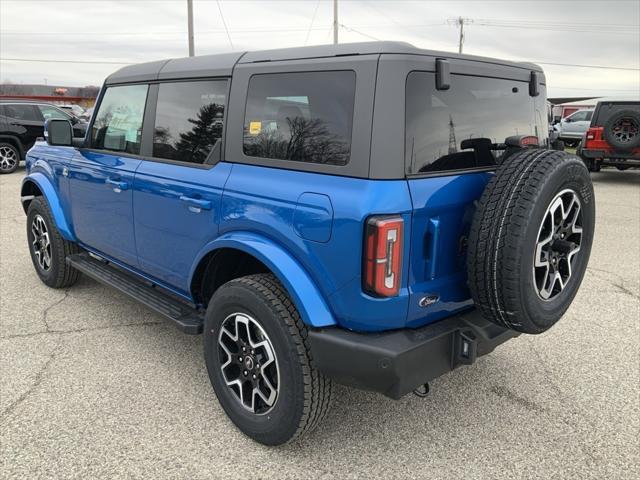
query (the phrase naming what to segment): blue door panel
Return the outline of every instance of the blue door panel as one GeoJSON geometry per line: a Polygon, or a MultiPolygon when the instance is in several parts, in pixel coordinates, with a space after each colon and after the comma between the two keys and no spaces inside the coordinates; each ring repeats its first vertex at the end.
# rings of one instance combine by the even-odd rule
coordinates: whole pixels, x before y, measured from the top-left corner
{"type": "Polygon", "coordinates": [[[210,169],[152,161],[143,161],[136,174],[133,190],[133,208],[135,223],[135,233],[139,264],[144,272],[185,293],[189,293],[189,273],[195,258],[204,245],[217,237],[222,192],[232,167],[229,163],[219,163],[210,169]]]}
{"type": "Polygon", "coordinates": [[[132,266],[138,266],[132,216],[132,190],[134,175],[140,163],[139,159],[109,153],[84,150],[80,150],[68,167],[69,187],[71,202],[71,214],[74,231],[78,240],[94,249],[132,266]]]}

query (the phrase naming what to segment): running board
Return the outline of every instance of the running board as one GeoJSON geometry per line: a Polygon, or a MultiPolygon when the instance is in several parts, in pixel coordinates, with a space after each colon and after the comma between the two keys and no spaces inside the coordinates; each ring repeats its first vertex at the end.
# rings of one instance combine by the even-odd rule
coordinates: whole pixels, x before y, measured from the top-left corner
{"type": "Polygon", "coordinates": [[[114,266],[105,260],[100,260],[86,253],[70,255],[66,259],[67,264],[97,281],[110,286],[128,295],[173,321],[182,332],[194,335],[202,333],[204,320],[202,314],[192,306],[162,291],[161,287],[157,287],[136,278],[132,275],[114,266]]]}

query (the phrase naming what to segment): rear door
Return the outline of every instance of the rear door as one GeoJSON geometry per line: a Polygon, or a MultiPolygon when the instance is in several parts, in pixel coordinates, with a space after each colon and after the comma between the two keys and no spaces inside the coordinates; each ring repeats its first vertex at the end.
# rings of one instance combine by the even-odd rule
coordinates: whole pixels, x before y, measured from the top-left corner
{"type": "Polygon", "coordinates": [[[38,137],[43,137],[44,133],[43,126],[43,121],[35,105],[31,104],[5,104],[3,108],[7,126],[7,133],[20,139],[25,153],[32,147],[38,137]]]}
{"type": "Polygon", "coordinates": [[[133,221],[132,192],[134,174],[141,162],[140,157],[144,110],[147,98],[148,84],[139,84],[108,87],[103,95],[93,124],[88,147],[80,149],[68,168],[69,186],[71,201],[71,213],[76,236],[85,245],[131,266],[137,266],[137,260],[133,221]]]}
{"type": "Polygon", "coordinates": [[[405,165],[413,206],[409,284],[410,294],[408,325],[421,323],[425,316],[435,320],[472,304],[466,282],[466,261],[467,239],[477,200],[481,195],[494,170],[499,152],[490,149],[488,144],[504,142],[505,138],[514,135],[526,135],[545,136],[546,128],[529,95],[528,72],[516,72],[515,79],[495,78],[456,73],[453,67],[448,90],[436,90],[435,73],[426,71],[413,71],[408,74],[406,84],[406,124],[405,165]],[[478,141],[473,148],[462,148],[462,142],[471,139],[478,141]]]}
{"type": "Polygon", "coordinates": [[[133,188],[133,209],[135,221],[135,235],[140,269],[186,294],[189,290],[190,269],[200,250],[217,235],[222,191],[231,169],[231,164],[220,162],[228,85],[228,80],[224,78],[168,82],[152,85],[147,118],[153,123],[153,139],[137,172],[133,188]]]}

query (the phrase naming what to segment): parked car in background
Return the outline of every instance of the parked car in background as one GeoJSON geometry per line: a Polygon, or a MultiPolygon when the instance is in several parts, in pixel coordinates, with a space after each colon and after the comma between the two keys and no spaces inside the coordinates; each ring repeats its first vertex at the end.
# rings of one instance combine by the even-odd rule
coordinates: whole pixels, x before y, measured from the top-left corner
{"type": "Polygon", "coordinates": [[[58,107],[67,112],[80,119],[82,119],[85,114],[85,109],[84,109],[78,105],[74,104],[70,104],[68,105],[58,105],[58,107]]]}
{"type": "Polygon", "coordinates": [[[0,100],[0,174],[11,173],[17,169],[20,161],[25,159],[26,152],[32,147],[38,137],[44,137],[44,122],[49,119],[55,119],[68,120],[72,124],[74,137],[84,137],[88,125],[83,121],[56,106],[46,103],[18,100],[0,100]]]}
{"type": "Polygon", "coordinates": [[[585,109],[576,112],[563,119],[554,126],[558,134],[559,139],[563,141],[567,146],[574,147],[578,145],[589,126],[592,118],[593,110],[585,109]]]}
{"type": "Polygon", "coordinates": [[[81,273],[120,290],[164,315],[186,334],[203,334],[204,356],[210,380],[223,410],[244,433],[263,444],[278,445],[310,431],[323,419],[331,403],[333,382],[375,391],[395,399],[411,392],[424,396],[430,380],[476,360],[517,335],[547,332],[562,316],[576,295],[586,269],[593,237],[595,210],[591,178],[580,157],[548,149],[545,76],[538,65],[418,49],[406,43],[373,42],[203,56],[126,66],[105,79],[88,134],[82,141],[73,141],[68,121],[49,120],[46,143],[40,142],[29,152],[21,191],[29,249],[35,271],[43,283],[54,288],[71,288],[81,273]]]}
{"type": "Polygon", "coordinates": [[[595,108],[590,125],[578,147],[577,153],[585,162],[590,171],[599,171],[602,166],[614,166],[620,170],[640,167],[640,101],[618,100],[611,101],[600,101],[595,108]]]}

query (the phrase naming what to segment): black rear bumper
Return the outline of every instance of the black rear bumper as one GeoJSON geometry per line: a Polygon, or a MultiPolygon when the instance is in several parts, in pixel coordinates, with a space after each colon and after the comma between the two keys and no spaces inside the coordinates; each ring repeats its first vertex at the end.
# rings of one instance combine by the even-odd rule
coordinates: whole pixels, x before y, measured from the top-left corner
{"type": "Polygon", "coordinates": [[[338,328],[317,329],[309,332],[310,345],[316,366],[326,375],[341,384],[382,393],[389,397],[397,399],[429,381],[465,364],[471,364],[480,356],[490,353],[497,346],[519,334],[482,319],[479,312],[475,310],[417,329],[407,329],[378,333],[358,333],[338,328]]]}
{"type": "Polygon", "coordinates": [[[618,164],[640,166],[640,157],[637,153],[629,152],[616,152],[594,149],[581,149],[580,154],[583,158],[594,159],[601,159],[605,164],[618,165],[618,164]]]}

